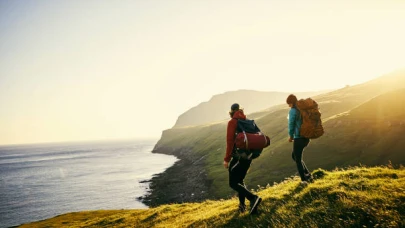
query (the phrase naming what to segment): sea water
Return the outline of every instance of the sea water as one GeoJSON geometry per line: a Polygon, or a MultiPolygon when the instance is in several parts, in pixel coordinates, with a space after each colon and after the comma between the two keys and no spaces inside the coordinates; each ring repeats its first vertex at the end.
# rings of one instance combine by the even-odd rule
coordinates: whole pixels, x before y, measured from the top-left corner
{"type": "Polygon", "coordinates": [[[89,210],[112,209],[137,209],[148,208],[137,199],[146,194],[149,186],[148,182],[154,175],[162,172],[177,161],[176,157],[167,155],[150,153],[157,140],[126,140],[124,141],[109,141],[70,143],[60,143],[10,146],[0,146],[0,227],[8,227],[45,219],[64,213],[89,210]]]}

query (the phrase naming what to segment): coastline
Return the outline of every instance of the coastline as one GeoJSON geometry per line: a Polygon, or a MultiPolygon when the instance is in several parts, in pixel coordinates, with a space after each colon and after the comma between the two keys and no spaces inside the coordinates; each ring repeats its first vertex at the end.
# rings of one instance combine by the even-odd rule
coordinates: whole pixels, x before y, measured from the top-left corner
{"type": "Polygon", "coordinates": [[[141,198],[141,202],[150,207],[155,207],[164,204],[192,202],[200,202],[207,199],[209,196],[209,189],[212,182],[207,178],[207,174],[205,170],[205,164],[202,159],[192,153],[189,148],[183,148],[179,150],[173,150],[172,148],[162,147],[156,148],[151,152],[161,154],[172,155],[178,158],[175,164],[165,170],[164,172],[154,175],[150,182],[148,194],[141,198]]]}

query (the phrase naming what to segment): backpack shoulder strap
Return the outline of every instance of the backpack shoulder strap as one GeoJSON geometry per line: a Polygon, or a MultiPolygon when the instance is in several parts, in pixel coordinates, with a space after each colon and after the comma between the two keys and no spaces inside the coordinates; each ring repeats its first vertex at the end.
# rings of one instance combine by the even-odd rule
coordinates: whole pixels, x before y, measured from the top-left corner
{"type": "Polygon", "coordinates": [[[294,106],[296,107],[292,107],[296,109],[296,116],[295,120],[301,120],[302,118],[302,112],[301,111],[298,107],[294,106]]]}
{"type": "Polygon", "coordinates": [[[256,125],[258,124],[255,124],[256,129],[257,127],[257,132],[261,132],[260,128],[256,125]]]}
{"type": "Polygon", "coordinates": [[[241,125],[240,123],[240,119],[236,119],[237,121],[237,126],[236,130],[237,134],[239,132],[245,131],[245,130],[242,123],[241,125]],[[239,131],[240,128],[241,131],[239,131]]]}
{"type": "Polygon", "coordinates": [[[254,120],[248,119],[238,119],[238,123],[237,128],[241,130],[241,131],[256,132],[261,132],[261,131],[257,125],[254,120]],[[248,126],[246,130],[244,127],[244,124],[251,124],[251,126],[248,126]]]}

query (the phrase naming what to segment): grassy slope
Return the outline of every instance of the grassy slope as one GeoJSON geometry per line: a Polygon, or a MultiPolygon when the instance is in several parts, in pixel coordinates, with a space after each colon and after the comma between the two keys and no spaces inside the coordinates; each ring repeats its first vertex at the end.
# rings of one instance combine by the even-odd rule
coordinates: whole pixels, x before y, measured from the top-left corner
{"type": "MultiPolygon", "coordinates": [[[[384,76],[366,83],[341,89],[314,97],[320,105],[326,133],[323,137],[312,141],[305,154],[305,158],[307,165],[310,169],[319,168],[330,170],[335,168],[361,164],[376,165],[384,165],[391,161],[396,164],[405,164],[405,158],[402,154],[405,144],[401,138],[405,133],[404,125],[395,124],[390,127],[386,127],[386,123],[376,119],[365,122],[371,109],[378,108],[381,103],[385,104],[382,109],[389,110],[393,109],[398,110],[398,117],[386,116],[384,120],[405,119],[405,110],[395,107],[405,107],[404,103],[397,104],[398,97],[403,95],[390,95],[390,91],[405,87],[405,72],[400,72],[384,76]],[[385,101],[380,103],[372,101],[374,98],[385,94],[389,94],[380,99],[385,101]],[[349,111],[353,111],[353,115],[348,115],[349,111]],[[355,116],[355,110],[359,110],[355,116]]],[[[223,169],[222,164],[225,148],[226,121],[209,125],[185,128],[173,129],[165,131],[153,152],[175,154],[182,159],[186,157],[193,166],[187,165],[179,165],[171,168],[162,176],[154,177],[152,190],[163,189],[167,186],[158,183],[168,183],[172,177],[184,176],[185,181],[171,187],[185,192],[180,201],[175,195],[167,199],[166,194],[159,194],[153,193],[149,201],[157,204],[173,202],[197,202],[202,199],[215,199],[229,196],[234,193],[227,185],[227,172],[223,169]],[[204,195],[200,195],[199,188],[193,186],[194,181],[187,181],[192,179],[192,170],[196,168],[195,164],[199,170],[200,182],[205,184],[204,195]],[[197,164],[192,163],[198,160],[197,164]]],[[[248,118],[255,119],[262,131],[270,136],[272,141],[271,146],[265,149],[261,157],[253,162],[251,173],[246,177],[246,182],[250,188],[254,188],[258,185],[267,185],[296,173],[296,168],[291,159],[291,145],[286,141],[287,131],[287,119],[288,107],[284,105],[279,105],[257,113],[249,114],[248,118]]],[[[403,94],[403,90],[397,92],[403,94]]]]}
{"type": "Polygon", "coordinates": [[[50,219],[20,226],[24,227],[364,227],[405,227],[405,170],[386,167],[354,167],[346,170],[327,171],[319,169],[313,173],[316,178],[316,182],[305,187],[300,186],[298,179],[288,178],[282,182],[271,187],[262,188],[258,193],[263,199],[258,215],[239,214],[236,210],[238,202],[236,197],[226,200],[213,201],[209,200],[199,203],[170,204],[148,209],[128,210],[91,211],[65,214],[50,219]]]}

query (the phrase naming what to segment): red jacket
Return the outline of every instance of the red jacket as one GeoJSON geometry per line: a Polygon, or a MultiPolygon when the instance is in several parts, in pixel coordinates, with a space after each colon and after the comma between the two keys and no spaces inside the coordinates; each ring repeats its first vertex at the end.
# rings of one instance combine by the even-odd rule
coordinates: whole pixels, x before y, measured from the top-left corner
{"type": "Polygon", "coordinates": [[[231,160],[232,156],[232,152],[234,144],[235,136],[237,125],[237,119],[246,119],[246,117],[242,110],[240,110],[235,112],[231,120],[229,120],[227,127],[226,146],[226,153],[224,159],[224,161],[228,162],[231,160]]]}

